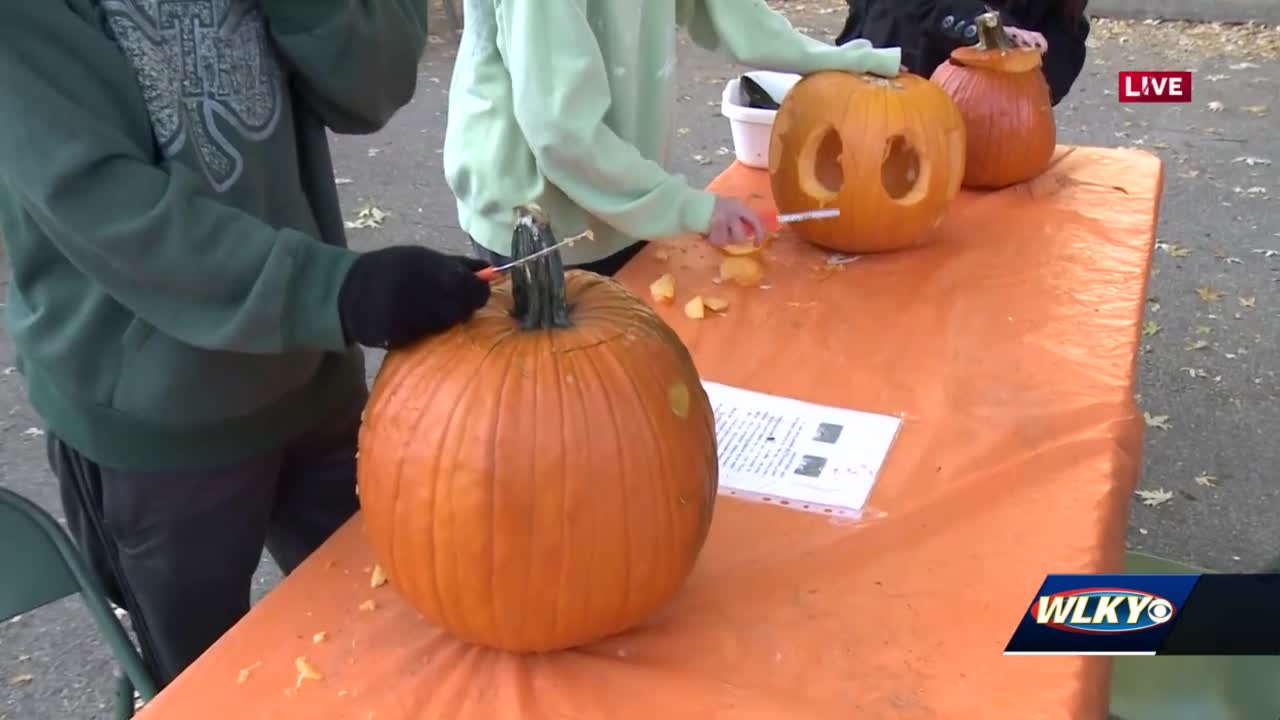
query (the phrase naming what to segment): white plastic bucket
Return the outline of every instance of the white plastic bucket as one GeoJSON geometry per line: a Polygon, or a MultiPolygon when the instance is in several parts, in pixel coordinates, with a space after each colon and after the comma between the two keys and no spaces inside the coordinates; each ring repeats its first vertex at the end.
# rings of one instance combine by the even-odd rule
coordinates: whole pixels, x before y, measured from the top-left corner
{"type": "MultiPolygon", "coordinates": [[[[735,77],[727,82],[722,95],[722,113],[729,121],[736,159],[743,164],[754,168],[767,169],[769,147],[773,123],[776,111],[747,107],[740,88],[740,79],[735,77]]],[[[745,74],[757,83],[779,102],[800,79],[801,75],[766,71],[752,71],[745,74]]]]}

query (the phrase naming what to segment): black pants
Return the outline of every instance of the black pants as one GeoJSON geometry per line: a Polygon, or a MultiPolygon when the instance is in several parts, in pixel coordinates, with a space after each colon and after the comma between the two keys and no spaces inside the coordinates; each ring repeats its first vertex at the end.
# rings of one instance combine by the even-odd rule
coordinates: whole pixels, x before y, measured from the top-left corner
{"type": "MultiPolygon", "coordinates": [[[[647,242],[641,241],[629,246],[618,252],[599,260],[570,267],[596,273],[600,275],[612,277],[629,261],[646,247],[647,242]]],[[[471,239],[472,250],[482,259],[496,266],[511,262],[511,258],[493,252],[471,239]]]]}
{"type": "Polygon", "coordinates": [[[364,397],[360,402],[276,451],[222,468],[193,472],[123,472],[96,464],[51,434],[48,443],[49,462],[59,481],[64,509],[72,536],[114,602],[128,611],[145,659],[158,685],[167,684],[249,611],[252,579],[265,546],[283,571],[289,573],[357,511],[355,488],[356,441],[364,397]]]}

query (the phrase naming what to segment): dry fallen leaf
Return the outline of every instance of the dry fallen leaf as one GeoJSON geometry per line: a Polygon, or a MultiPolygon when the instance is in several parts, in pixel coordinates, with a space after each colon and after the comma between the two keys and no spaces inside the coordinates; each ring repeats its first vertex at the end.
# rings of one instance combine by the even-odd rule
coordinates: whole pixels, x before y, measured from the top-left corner
{"type": "Polygon", "coordinates": [[[1215,483],[1217,479],[1215,475],[1206,473],[1202,473],[1194,478],[1195,484],[1208,487],[1216,487],[1215,483]]]}
{"type": "Polygon", "coordinates": [[[34,680],[34,676],[30,674],[20,674],[13,677],[10,681],[10,685],[15,686],[25,685],[30,683],[34,680]]]}
{"type": "Polygon", "coordinates": [[[1169,244],[1163,248],[1171,257],[1186,257],[1192,254],[1192,250],[1175,244],[1169,244]]]}
{"type": "Polygon", "coordinates": [[[1203,286],[1196,289],[1196,292],[1200,299],[1206,302],[1218,302],[1224,297],[1225,293],[1208,286],[1203,286]]]}
{"type": "Polygon", "coordinates": [[[1204,349],[1209,347],[1209,342],[1201,339],[1192,340],[1188,339],[1184,347],[1185,350],[1190,351],[1195,351],[1204,349]]]}
{"type": "Polygon", "coordinates": [[[708,309],[714,312],[725,312],[729,306],[729,302],[727,299],[711,296],[703,298],[703,305],[708,309]]]}
{"type": "Polygon", "coordinates": [[[348,221],[344,222],[344,226],[349,229],[377,228],[381,228],[385,219],[388,214],[379,208],[368,203],[358,211],[355,221],[348,221]]]}
{"type": "Polygon", "coordinates": [[[693,319],[703,319],[705,315],[703,300],[701,296],[695,296],[686,303],[683,310],[686,317],[693,319]]]}
{"type": "Polygon", "coordinates": [[[1212,101],[1207,104],[1207,108],[1212,112],[1221,112],[1224,108],[1224,104],[1219,101],[1212,101]]]}
{"type": "Polygon", "coordinates": [[[1172,492],[1162,489],[1154,490],[1138,490],[1134,493],[1142,499],[1142,504],[1153,507],[1160,505],[1170,500],[1175,496],[1172,492]]]}
{"type": "Polygon", "coordinates": [[[1184,367],[1179,370],[1187,373],[1191,378],[1196,379],[1209,377],[1208,376],[1207,372],[1202,369],[1190,367],[1184,367]]]}
{"type": "Polygon", "coordinates": [[[375,564],[372,569],[370,579],[370,588],[377,588],[383,585],[387,582],[387,576],[380,564],[375,564]]]}
{"type": "Polygon", "coordinates": [[[652,283],[649,287],[651,297],[655,302],[666,303],[670,303],[674,300],[676,289],[675,279],[673,275],[669,273],[665,273],[652,283]]]}
{"type": "Polygon", "coordinates": [[[723,259],[719,269],[719,276],[721,280],[731,281],[742,287],[751,287],[758,286],[763,277],[763,267],[754,256],[731,256],[723,259]]]}
{"type": "Polygon", "coordinates": [[[243,684],[248,680],[253,671],[262,666],[262,662],[260,661],[240,670],[237,679],[237,684],[243,684]]]}
{"type": "Polygon", "coordinates": [[[1159,332],[1162,328],[1156,321],[1148,321],[1143,325],[1142,334],[1148,337],[1153,336],[1159,332]]]}
{"type": "Polygon", "coordinates": [[[1144,411],[1143,415],[1146,426],[1163,430],[1168,430],[1172,428],[1169,422],[1169,416],[1165,415],[1158,415],[1154,416],[1148,412],[1144,411]]]}
{"type": "Polygon", "coordinates": [[[1239,305],[1244,308],[1251,309],[1256,309],[1256,298],[1253,296],[1248,296],[1246,297],[1241,297],[1237,298],[1239,305]]]}
{"type": "Polygon", "coordinates": [[[1241,110],[1255,115],[1264,115],[1268,110],[1268,105],[1253,105],[1251,106],[1245,106],[1241,108],[1241,110]]]}

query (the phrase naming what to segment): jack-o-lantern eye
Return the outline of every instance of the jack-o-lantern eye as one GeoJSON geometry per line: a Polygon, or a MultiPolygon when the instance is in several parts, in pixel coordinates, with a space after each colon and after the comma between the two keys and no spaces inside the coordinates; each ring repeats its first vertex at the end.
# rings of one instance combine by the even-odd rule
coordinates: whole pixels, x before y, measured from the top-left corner
{"type": "Polygon", "coordinates": [[[926,241],[959,189],[965,154],[963,123],[952,102],[938,87],[917,76],[906,74],[890,79],[839,72],[825,72],[806,77],[790,90],[777,114],[772,135],[770,173],[774,198],[780,212],[798,212],[833,207],[841,210],[839,217],[798,223],[793,229],[800,238],[822,247],[843,252],[860,253],[901,249],[926,241]]]}
{"type": "Polygon", "coordinates": [[[902,135],[895,135],[889,138],[884,151],[884,158],[881,164],[880,183],[889,197],[898,201],[905,201],[920,184],[922,169],[920,157],[914,146],[902,135]]]}
{"type": "Polygon", "coordinates": [[[834,201],[839,195],[845,184],[844,157],[844,144],[836,127],[829,125],[818,128],[810,134],[800,151],[798,181],[803,186],[805,193],[819,203],[828,203],[834,201]]]}
{"type": "Polygon", "coordinates": [[[1040,50],[1014,47],[1004,31],[998,13],[990,12],[978,17],[979,41],[974,46],[955,49],[948,61],[938,66],[931,79],[950,96],[964,119],[968,151],[963,183],[967,188],[998,189],[1034,178],[1048,167],[1056,147],[1056,126],[1048,86],[1042,71],[1040,50]]]}

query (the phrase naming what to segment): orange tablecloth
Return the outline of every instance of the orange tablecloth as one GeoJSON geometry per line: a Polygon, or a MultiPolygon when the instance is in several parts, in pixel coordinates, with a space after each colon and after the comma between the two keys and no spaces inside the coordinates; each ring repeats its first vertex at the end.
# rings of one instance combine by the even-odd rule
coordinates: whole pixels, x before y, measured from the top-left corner
{"type": "MultiPolygon", "coordinates": [[[[706,379],[820,403],[901,415],[906,421],[868,504],[880,514],[855,524],[722,496],[705,552],[682,595],[659,617],[629,634],[574,652],[522,659],[461,645],[427,625],[386,586],[371,590],[368,569],[373,562],[357,517],[141,713],[143,720],[298,718],[492,720],[496,718],[846,720],[850,718],[1085,719],[1105,717],[1109,664],[1103,659],[1001,657],[1001,651],[1047,571],[1115,571],[1121,568],[1128,503],[1139,470],[1142,423],[1133,400],[1135,361],[1162,176],[1160,160],[1144,152],[1079,148],[1033,183],[994,194],[963,194],[932,245],[910,252],[866,258],[828,274],[816,270],[825,253],[782,239],[767,254],[767,289],[735,290],[711,284],[719,254],[692,238],[648,248],[619,277],[639,294],[665,269],[677,274],[680,298],[708,290],[733,302],[726,316],[688,321],[677,304],[661,310],[688,343],[706,379]],[[298,656],[306,656],[324,678],[295,685],[298,656]]],[[[735,165],[712,185],[715,189],[770,204],[766,175],[735,165]]]]}

